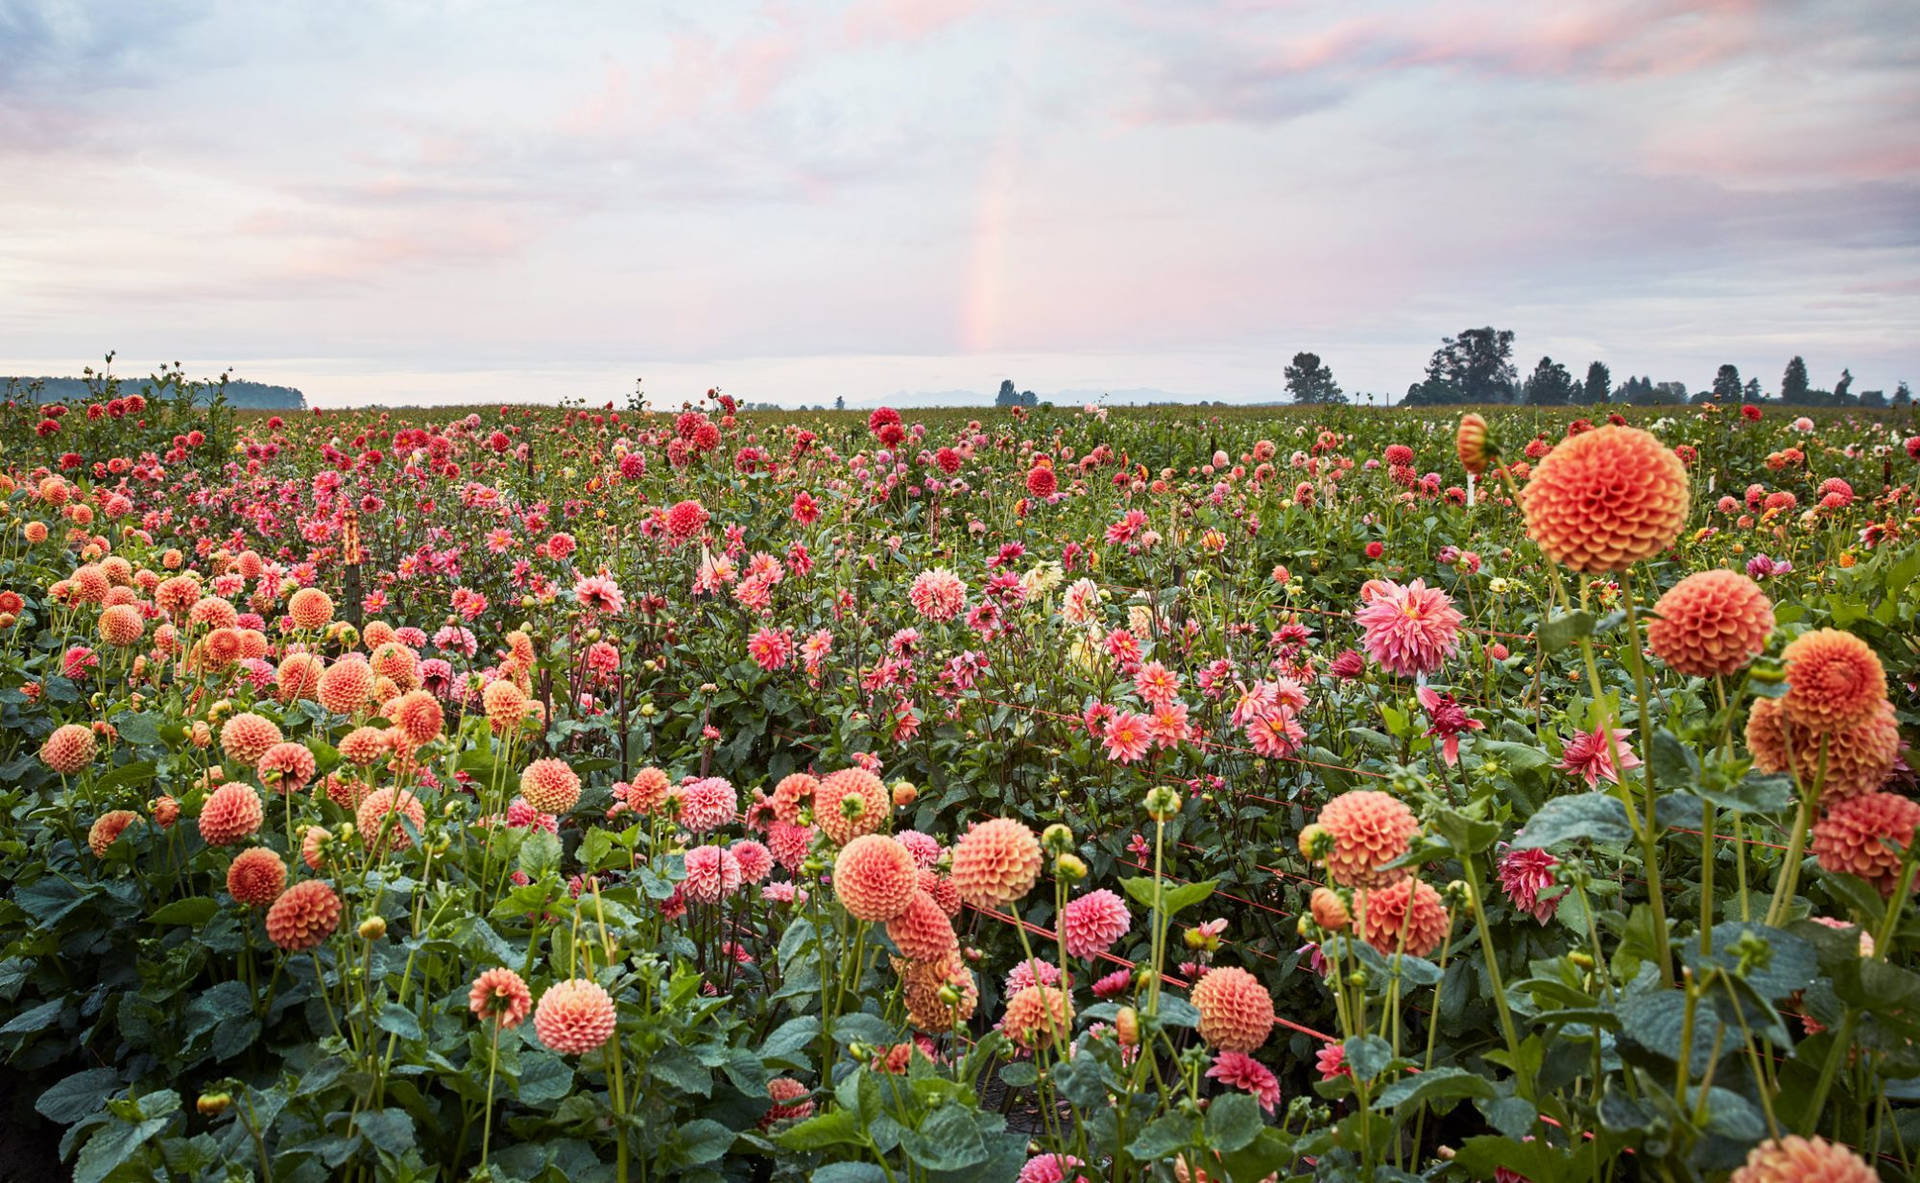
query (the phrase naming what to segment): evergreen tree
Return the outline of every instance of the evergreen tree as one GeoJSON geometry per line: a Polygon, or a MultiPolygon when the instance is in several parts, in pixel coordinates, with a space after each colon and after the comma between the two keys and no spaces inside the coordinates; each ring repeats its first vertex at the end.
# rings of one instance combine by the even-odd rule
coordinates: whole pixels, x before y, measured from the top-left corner
{"type": "Polygon", "coordinates": [[[1912,397],[1909,383],[1905,380],[1901,380],[1897,385],[1896,390],[1891,400],[1891,406],[1903,408],[1911,405],[1912,397]]]}
{"type": "Polygon", "coordinates": [[[1742,390],[1741,399],[1744,403],[1757,404],[1763,401],[1764,396],[1758,378],[1749,378],[1742,390]]]}
{"type": "Polygon", "coordinates": [[[1609,368],[1602,362],[1597,360],[1590,363],[1588,368],[1581,398],[1586,404],[1597,405],[1609,402],[1611,379],[1609,368]]]}
{"type": "Polygon", "coordinates": [[[1333,377],[1330,367],[1326,366],[1317,354],[1303,351],[1295,354],[1291,364],[1284,368],[1285,386],[1296,403],[1309,404],[1343,403],[1348,400],[1333,377]]]}
{"type": "Polygon", "coordinates": [[[1809,401],[1810,391],[1807,367],[1802,357],[1796,355],[1791,359],[1786,368],[1783,377],[1780,396],[1782,402],[1793,405],[1804,405],[1809,401]]]}
{"type": "Polygon", "coordinates": [[[1742,395],[1743,385],[1737,366],[1730,363],[1719,366],[1711,388],[1713,400],[1730,403],[1738,401],[1742,395]]]}
{"type": "Polygon", "coordinates": [[[1524,397],[1526,402],[1533,405],[1564,405],[1572,401],[1574,392],[1577,388],[1565,366],[1555,362],[1549,357],[1543,355],[1524,385],[1524,397]]]}

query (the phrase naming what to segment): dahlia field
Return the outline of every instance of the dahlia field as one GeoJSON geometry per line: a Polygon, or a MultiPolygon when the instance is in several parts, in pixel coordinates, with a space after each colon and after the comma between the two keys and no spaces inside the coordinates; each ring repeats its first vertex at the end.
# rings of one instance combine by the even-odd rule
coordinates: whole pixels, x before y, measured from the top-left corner
{"type": "Polygon", "coordinates": [[[8,1100],[0,1140],[77,1179],[820,1180],[824,1183],[1370,1180],[1899,1180],[1920,1157],[1920,807],[1906,753],[1920,719],[1920,421],[1766,407],[1395,409],[1318,408],[746,413],[718,391],[675,412],[583,407],[237,415],[171,373],[133,390],[103,379],[85,403],[0,408],[0,1071],[8,1100]]]}

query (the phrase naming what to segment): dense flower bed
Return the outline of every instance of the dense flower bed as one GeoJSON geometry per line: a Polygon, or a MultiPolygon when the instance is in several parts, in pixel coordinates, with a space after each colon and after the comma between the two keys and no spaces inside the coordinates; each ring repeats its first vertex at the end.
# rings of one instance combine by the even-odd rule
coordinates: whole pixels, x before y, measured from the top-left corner
{"type": "Polygon", "coordinates": [[[1697,407],[1627,420],[1346,410],[742,415],[718,392],[676,414],[569,408],[243,418],[104,386],[88,405],[1,411],[0,666],[0,1061],[82,1178],[983,1179],[1855,1179],[1906,1177],[1920,1140],[1913,783],[1906,761],[1920,670],[1914,422],[1697,407]]]}

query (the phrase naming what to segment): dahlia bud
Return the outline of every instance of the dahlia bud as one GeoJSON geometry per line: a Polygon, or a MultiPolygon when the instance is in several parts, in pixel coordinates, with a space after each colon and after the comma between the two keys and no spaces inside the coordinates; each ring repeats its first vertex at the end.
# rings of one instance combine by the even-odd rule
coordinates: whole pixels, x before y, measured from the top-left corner
{"type": "Polygon", "coordinates": [[[1299,848],[1302,855],[1316,862],[1323,860],[1332,853],[1336,845],[1336,841],[1332,833],[1318,822],[1307,825],[1301,832],[1299,838],[1299,848]]]}
{"type": "Polygon", "coordinates": [[[1077,881],[1086,877],[1089,872],[1083,860],[1071,853],[1062,853],[1056,857],[1055,865],[1056,873],[1063,879],[1070,881],[1077,881]]]}
{"type": "Polygon", "coordinates": [[[656,713],[656,709],[653,704],[649,703],[643,703],[640,708],[640,713],[642,717],[651,719],[656,713]]]}
{"type": "Polygon", "coordinates": [[[1572,951],[1567,955],[1569,962],[1584,972],[1593,969],[1595,962],[1591,955],[1582,951],[1572,951]]]}
{"type": "Polygon", "coordinates": [[[358,932],[361,938],[368,941],[379,940],[385,936],[387,929],[386,921],[381,917],[376,915],[363,920],[358,927],[358,932]]]}
{"type": "Polygon", "coordinates": [[[962,1000],[962,996],[956,988],[949,983],[941,986],[937,993],[937,997],[943,1005],[950,1008],[958,1006],[962,1000]]]}
{"type": "Polygon", "coordinates": [[[905,808],[911,806],[917,799],[918,788],[906,780],[896,781],[892,788],[892,796],[893,804],[899,808],[905,808]]]}
{"type": "Polygon", "coordinates": [[[196,1102],[196,1108],[201,1115],[210,1117],[219,1115],[229,1108],[232,1102],[231,1093],[221,1092],[200,1094],[196,1102]]]}
{"type": "Polygon", "coordinates": [[[1179,793],[1169,786],[1162,785],[1154,788],[1148,792],[1144,803],[1146,811],[1151,818],[1157,822],[1163,823],[1170,820],[1179,813],[1182,803],[1179,793]]]}
{"type": "Polygon", "coordinates": [[[1363,987],[1367,984],[1368,976],[1364,969],[1357,969],[1348,975],[1347,980],[1348,985],[1356,987],[1363,987]]]}
{"type": "Polygon", "coordinates": [[[850,792],[841,798],[839,805],[839,809],[843,816],[850,821],[858,820],[864,813],[866,808],[865,799],[857,793],[850,792]]]}
{"type": "Polygon", "coordinates": [[[1073,845],[1073,834],[1069,827],[1060,823],[1054,823],[1044,829],[1041,836],[1042,847],[1048,851],[1057,854],[1070,850],[1073,845]]]}
{"type": "Polygon", "coordinates": [[[1463,467],[1476,476],[1483,474],[1492,459],[1499,455],[1499,449],[1490,441],[1487,421],[1478,413],[1468,413],[1461,418],[1456,437],[1456,448],[1463,467]]]}
{"type": "Polygon", "coordinates": [[[699,688],[701,693],[710,695],[716,693],[718,689],[717,684],[710,682],[704,682],[699,688]]]}
{"type": "Polygon", "coordinates": [[[1470,895],[1469,885],[1464,880],[1453,880],[1447,884],[1443,894],[1449,907],[1456,907],[1468,902],[1470,895]]]}
{"type": "Polygon", "coordinates": [[[1120,1043],[1124,1047],[1136,1046],[1139,1041],[1139,1017],[1135,1008],[1128,1006],[1120,1009],[1114,1020],[1114,1027],[1120,1043]]]}
{"type": "Polygon", "coordinates": [[[1327,887],[1319,887],[1311,894],[1310,907],[1313,921],[1329,932],[1344,932],[1351,924],[1351,915],[1345,902],[1338,893],[1327,887]]]}

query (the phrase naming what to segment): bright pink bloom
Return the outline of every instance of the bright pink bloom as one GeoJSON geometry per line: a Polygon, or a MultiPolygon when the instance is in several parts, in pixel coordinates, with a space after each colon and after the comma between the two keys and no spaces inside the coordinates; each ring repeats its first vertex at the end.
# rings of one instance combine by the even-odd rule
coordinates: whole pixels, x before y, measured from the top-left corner
{"type": "Polygon", "coordinates": [[[1364,630],[1363,645],[1374,661],[1396,675],[1408,677],[1434,673],[1459,647],[1459,628],[1464,619],[1443,589],[1427,587],[1420,578],[1405,586],[1382,580],[1370,580],[1362,590],[1363,605],[1353,617],[1364,630]]]}

